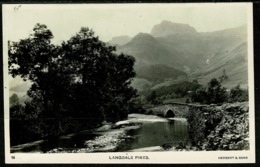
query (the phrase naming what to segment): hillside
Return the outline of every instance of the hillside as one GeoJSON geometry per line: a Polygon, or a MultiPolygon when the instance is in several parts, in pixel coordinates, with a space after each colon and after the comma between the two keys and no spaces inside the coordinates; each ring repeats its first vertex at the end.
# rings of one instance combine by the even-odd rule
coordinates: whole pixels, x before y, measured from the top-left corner
{"type": "Polygon", "coordinates": [[[145,33],[139,33],[128,43],[127,44],[120,47],[119,45],[117,53],[121,53],[121,52],[134,56],[136,59],[136,66],[150,65],[153,64],[165,64],[171,66],[175,66],[177,62],[171,61],[174,59],[174,55],[170,52],[169,51],[164,49],[161,45],[154,37],[149,34],[145,33]]]}
{"type": "Polygon", "coordinates": [[[240,87],[247,88],[248,81],[247,58],[245,55],[247,54],[247,44],[248,43],[244,42],[232,50],[228,51],[225,53],[220,54],[211,58],[208,65],[204,66],[201,70],[197,72],[193,75],[198,77],[203,84],[205,84],[211,78],[217,78],[222,75],[224,69],[228,77],[228,80],[224,81],[223,84],[225,87],[230,88],[235,86],[240,83],[240,87]]]}
{"type": "Polygon", "coordinates": [[[154,86],[159,85],[169,85],[172,83],[176,83],[177,78],[171,74],[171,69],[167,68],[170,67],[186,73],[190,78],[190,80],[194,79],[198,79],[200,83],[205,84],[213,77],[219,78],[225,69],[228,76],[230,76],[228,80],[224,81],[223,84],[229,88],[241,83],[242,88],[247,86],[247,31],[246,26],[242,26],[234,28],[211,32],[204,33],[202,32],[197,32],[196,29],[187,24],[174,23],[167,21],[163,21],[159,24],[154,26],[151,31],[151,34],[145,33],[139,33],[128,43],[122,46],[118,47],[118,52],[122,52],[134,56],[136,59],[136,63],[135,67],[138,78],[148,79],[147,76],[151,78],[155,75],[154,71],[150,70],[151,74],[146,70],[148,66],[158,65],[165,66],[164,73],[170,74],[166,76],[161,75],[161,78],[166,77],[168,78],[161,79],[161,84],[150,79],[154,86]],[[139,70],[143,68],[145,70],[139,70]]]}
{"type": "Polygon", "coordinates": [[[140,78],[142,78],[154,83],[158,83],[163,82],[168,80],[177,79],[181,77],[183,77],[187,76],[187,74],[183,72],[172,67],[170,67],[163,65],[156,64],[156,65],[145,66],[139,67],[136,68],[137,77],[140,78]],[[154,75],[151,75],[152,74],[154,75]]]}

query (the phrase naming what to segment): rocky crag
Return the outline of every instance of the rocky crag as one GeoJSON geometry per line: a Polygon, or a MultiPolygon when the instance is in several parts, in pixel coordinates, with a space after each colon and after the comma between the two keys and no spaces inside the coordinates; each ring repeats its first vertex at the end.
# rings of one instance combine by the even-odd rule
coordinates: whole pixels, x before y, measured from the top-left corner
{"type": "Polygon", "coordinates": [[[230,103],[219,106],[212,105],[207,107],[195,107],[191,108],[188,117],[188,129],[192,144],[200,150],[249,150],[249,117],[248,113],[249,109],[248,102],[244,102],[238,103],[239,102],[230,104],[230,103]]]}

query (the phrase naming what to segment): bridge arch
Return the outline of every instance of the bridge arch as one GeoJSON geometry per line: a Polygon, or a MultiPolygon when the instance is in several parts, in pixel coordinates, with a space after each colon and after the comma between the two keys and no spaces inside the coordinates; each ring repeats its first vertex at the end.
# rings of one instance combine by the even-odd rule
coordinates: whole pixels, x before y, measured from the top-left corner
{"type": "Polygon", "coordinates": [[[188,114],[190,109],[199,108],[209,106],[207,105],[192,104],[180,103],[166,103],[164,104],[163,104],[151,107],[145,108],[147,114],[158,115],[156,116],[166,117],[175,117],[186,118],[188,114]],[[174,113],[174,116],[173,115],[174,113]]]}
{"type": "Polygon", "coordinates": [[[164,117],[167,118],[173,117],[171,118],[175,117],[175,113],[170,109],[168,110],[166,110],[165,114],[164,112],[164,117]]]}

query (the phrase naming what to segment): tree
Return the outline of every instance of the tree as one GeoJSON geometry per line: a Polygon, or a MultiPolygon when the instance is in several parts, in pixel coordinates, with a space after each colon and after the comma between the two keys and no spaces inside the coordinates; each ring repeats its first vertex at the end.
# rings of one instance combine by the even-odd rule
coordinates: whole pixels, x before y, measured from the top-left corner
{"type": "Polygon", "coordinates": [[[207,103],[209,104],[213,103],[215,104],[222,103],[226,101],[227,101],[227,95],[226,88],[222,87],[221,83],[215,78],[214,78],[208,83],[207,96],[207,103]]]}
{"type": "Polygon", "coordinates": [[[63,57],[61,61],[65,62],[65,72],[74,79],[73,85],[76,97],[74,103],[78,113],[87,117],[92,118],[98,122],[104,119],[108,119],[110,121],[115,121],[127,117],[127,110],[126,112],[128,101],[135,96],[136,92],[130,85],[132,79],[135,75],[133,67],[135,61],[133,57],[124,54],[116,55],[115,52],[115,47],[110,46],[106,46],[104,42],[100,41],[97,37],[94,36],[94,32],[88,28],[81,28],[80,32],[66,42],[63,43],[61,48],[63,57]]]}
{"type": "Polygon", "coordinates": [[[193,102],[206,103],[207,103],[208,98],[207,96],[207,92],[205,88],[200,88],[195,91],[191,93],[191,99],[193,102]]]}
{"type": "Polygon", "coordinates": [[[43,97],[44,109],[43,111],[47,112],[49,110],[48,105],[48,100],[50,96],[51,98],[50,91],[50,85],[48,81],[54,79],[52,78],[56,76],[51,76],[51,68],[53,64],[54,60],[54,52],[55,46],[50,43],[53,36],[50,30],[47,29],[47,26],[39,24],[36,24],[33,30],[34,32],[29,38],[21,40],[18,42],[9,42],[9,70],[10,74],[14,77],[18,75],[22,77],[25,80],[31,80],[33,84],[30,89],[28,93],[29,96],[35,99],[38,97],[35,96],[41,96],[39,98],[43,97]]]}
{"type": "Polygon", "coordinates": [[[130,86],[132,78],[136,75],[133,69],[134,62],[134,58],[130,56],[122,54],[119,55],[115,54],[115,47],[107,46],[95,36],[93,31],[88,28],[83,28],[74,36],[67,41],[64,41],[61,46],[56,46],[50,43],[53,36],[51,32],[46,25],[37,24],[29,38],[21,40],[18,42],[9,42],[9,72],[14,77],[18,75],[25,80],[29,80],[33,83],[29,91],[27,92],[28,96],[32,98],[31,102],[26,103],[25,110],[29,119],[40,118],[42,122],[37,124],[43,128],[37,128],[42,130],[42,136],[58,135],[61,132],[65,132],[69,121],[76,120],[84,127],[92,127],[97,125],[105,119],[109,119],[113,121],[127,117],[127,112],[129,101],[136,95],[136,91],[130,86]]]}
{"type": "Polygon", "coordinates": [[[227,101],[228,95],[225,87],[222,87],[221,83],[215,78],[212,78],[208,84],[208,88],[201,88],[197,89],[194,93],[193,91],[191,95],[191,99],[194,103],[195,102],[210,104],[218,104],[223,103],[227,101]]]}
{"type": "Polygon", "coordinates": [[[8,42],[9,46],[8,47],[9,63],[8,63],[10,75],[11,73],[13,77],[19,75],[25,80],[30,80],[35,83],[40,84],[39,80],[38,80],[40,76],[48,71],[49,65],[48,63],[52,62],[54,45],[50,45],[50,41],[53,37],[52,32],[46,28],[48,27],[37,23],[33,30],[34,32],[29,38],[21,40],[18,42],[8,42]]]}
{"type": "Polygon", "coordinates": [[[152,91],[147,97],[146,99],[148,99],[146,100],[152,104],[158,104],[159,103],[157,99],[157,95],[155,91],[152,91]]]}
{"type": "Polygon", "coordinates": [[[132,99],[131,100],[129,103],[129,113],[139,113],[144,114],[145,112],[145,110],[142,106],[142,100],[140,96],[132,99]]]}
{"type": "MultiPolygon", "coordinates": [[[[18,42],[9,42],[8,50],[9,56],[8,64],[9,66],[9,73],[14,77],[18,75],[22,77],[25,80],[29,80],[33,83],[28,92],[27,91],[28,96],[32,98],[32,102],[25,104],[32,110],[26,110],[27,116],[33,113],[37,113],[40,121],[52,120],[51,125],[58,124],[61,119],[59,117],[61,111],[57,105],[60,104],[67,104],[58,102],[63,98],[57,98],[57,94],[63,94],[65,91],[58,92],[61,88],[65,89],[64,83],[66,83],[64,77],[59,73],[57,60],[59,55],[57,51],[58,47],[51,44],[51,40],[53,37],[52,32],[48,29],[46,25],[37,24],[33,29],[33,33],[27,39],[23,39],[18,42]]],[[[44,130],[43,135],[51,135],[52,133],[47,125],[42,127],[44,130]]]]}

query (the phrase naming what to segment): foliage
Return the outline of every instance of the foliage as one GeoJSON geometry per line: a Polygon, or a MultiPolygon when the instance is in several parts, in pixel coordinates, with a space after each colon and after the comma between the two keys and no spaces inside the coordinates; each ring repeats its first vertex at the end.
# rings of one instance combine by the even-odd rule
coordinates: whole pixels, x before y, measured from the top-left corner
{"type": "Polygon", "coordinates": [[[179,70],[172,67],[164,66],[166,65],[154,64],[156,65],[152,65],[146,66],[144,65],[140,67],[136,67],[137,77],[145,79],[152,82],[159,83],[165,81],[165,79],[177,79],[181,77],[185,77],[188,75],[182,71],[179,70]]]}
{"type": "Polygon", "coordinates": [[[245,89],[240,88],[240,84],[238,84],[238,85],[231,89],[230,91],[229,98],[229,102],[239,102],[248,101],[248,91],[245,89]]]}
{"type": "Polygon", "coordinates": [[[146,100],[152,104],[156,105],[154,104],[160,104],[160,101],[157,97],[157,95],[155,91],[153,91],[147,96],[146,100]]]}
{"type": "Polygon", "coordinates": [[[189,122],[188,126],[188,130],[189,138],[191,139],[191,143],[194,147],[194,145],[198,145],[199,142],[204,140],[205,136],[204,132],[205,130],[205,125],[203,121],[201,119],[202,117],[200,113],[200,110],[196,108],[193,109],[189,111],[191,112],[188,112],[187,121],[189,122]]]}
{"type": "Polygon", "coordinates": [[[192,102],[194,102],[207,103],[207,92],[205,88],[199,88],[199,89],[195,91],[191,94],[191,98],[192,102]]]}
{"type": "Polygon", "coordinates": [[[31,140],[35,140],[40,137],[35,133],[31,131],[29,127],[33,127],[33,124],[31,120],[28,120],[25,112],[25,108],[24,106],[20,104],[19,97],[15,94],[13,94],[10,98],[10,141],[11,145],[14,145],[26,142],[31,140]]]}
{"type": "Polygon", "coordinates": [[[80,32],[76,36],[71,38],[68,42],[64,42],[61,49],[62,51],[64,67],[66,74],[74,80],[73,85],[73,93],[75,96],[74,107],[79,114],[82,114],[86,117],[96,119],[95,121],[99,122],[103,119],[106,119],[110,121],[114,121],[127,117],[126,105],[131,98],[135,96],[136,92],[132,87],[130,87],[131,80],[135,75],[133,68],[134,61],[133,57],[122,54],[118,55],[115,55],[115,47],[107,46],[96,37],[93,36],[94,32],[86,28],[82,28],[80,32]],[[88,112],[90,111],[96,111],[94,112],[88,112]]]}
{"type": "Polygon", "coordinates": [[[144,108],[142,107],[142,103],[140,97],[136,97],[136,98],[131,99],[129,103],[129,113],[139,113],[144,114],[145,112],[144,108]]]}
{"type": "Polygon", "coordinates": [[[130,102],[132,98],[136,96],[136,91],[130,86],[132,79],[135,75],[133,68],[134,62],[134,58],[130,56],[122,54],[119,55],[115,54],[115,47],[107,46],[95,36],[93,31],[88,28],[83,28],[74,36],[67,41],[64,41],[60,46],[51,44],[51,40],[53,37],[52,32],[48,29],[46,25],[36,24],[31,35],[27,39],[23,39],[18,42],[8,42],[9,66],[9,72],[13,77],[20,76],[25,80],[29,80],[33,83],[27,94],[32,100],[26,103],[24,110],[26,119],[38,119],[34,126],[29,128],[43,137],[54,136],[70,131],[78,127],[89,128],[96,126],[104,120],[112,121],[116,121],[127,117],[130,102]]]}
{"type": "Polygon", "coordinates": [[[213,78],[208,84],[208,88],[201,88],[197,90],[191,94],[191,98],[192,102],[197,102],[207,104],[221,104],[227,102],[231,103],[236,102],[241,102],[248,101],[248,90],[240,88],[240,86],[239,84],[233,88],[231,89],[229,93],[228,92],[225,87],[222,86],[220,81],[216,80],[218,79],[213,78]]]}
{"type": "Polygon", "coordinates": [[[174,94],[176,98],[184,97],[188,95],[189,91],[194,91],[201,87],[201,86],[198,82],[194,81],[191,82],[187,81],[183,81],[185,82],[176,83],[178,84],[173,84],[171,85],[166,87],[162,87],[156,90],[156,91],[158,95],[159,96],[160,96],[171,93],[172,94],[174,94]]]}
{"type": "Polygon", "coordinates": [[[216,79],[214,78],[208,83],[208,87],[206,88],[201,88],[191,94],[191,98],[193,102],[196,102],[210,104],[220,104],[226,102],[228,98],[228,95],[225,87],[222,87],[221,83],[216,79]]]}
{"type": "Polygon", "coordinates": [[[10,98],[10,118],[18,119],[22,119],[26,117],[24,110],[24,106],[21,105],[19,100],[19,96],[18,98],[17,94],[13,94],[10,98]]]}
{"type": "Polygon", "coordinates": [[[226,90],[226,89],[224,86],[223,88],[221,84],[218,80],[214,78],[208,83],[207,98],[207,103],[209,104],[213,103],[216,104],[220,104],[227,101],[228,96],[226,90]]]}
{"type": "Polygon", "coordinates": [[[169,86],[165,86],[161,87],[152,91],[141,92],[146,96],[147,101],[151,101],[151,99],[150,99],[153,92],[156,94],[156,100],[159,101],[159,102],[164,100],[178,98],[187,97],[189,96],[191,92],[193,92],[202,87],[203,86],[199,84],[197,80],[193,80],[192,82],[186,81],[175,84],[173,84],[169,86]]]}

